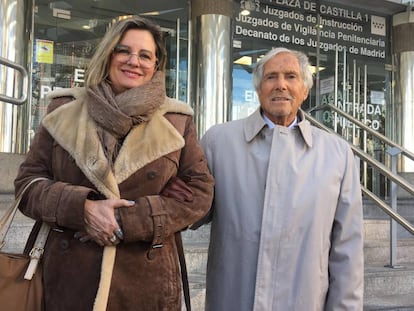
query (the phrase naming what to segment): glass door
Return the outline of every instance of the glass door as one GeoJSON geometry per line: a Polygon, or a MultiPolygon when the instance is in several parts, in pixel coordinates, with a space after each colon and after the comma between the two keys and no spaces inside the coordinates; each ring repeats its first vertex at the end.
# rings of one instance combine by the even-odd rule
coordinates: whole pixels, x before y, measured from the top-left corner
{"type": "MultiPolygon", "coordinates": [[[[318,94],[313,100],[316,106],[321,108],[316,114],[318,120],[332,129],[350,142],[358,146],[365,152],[377,160],[384,163],[386,153],[385,144],[366,131],[362,130],[348,118],[328,108],[324,109],[324,105],[331,104],[353,118],[361,122],[374,131],[384,135],[386,131],[386,117],[387,107],[386,103],[390,102],[391,92],[391,72],[387,71],[385,64],[354,56],[346,51],[340,51],[336,50],[335,53],[323,54],[323,61],[320,62],[317,87],[318,94]]],[[[384,178],[377,173],[372,173],[370,168],[365,163],[361,170],[362,181],[364,185],[375,193],[384,196],[386,192],[386,184],[384,178]]]]}

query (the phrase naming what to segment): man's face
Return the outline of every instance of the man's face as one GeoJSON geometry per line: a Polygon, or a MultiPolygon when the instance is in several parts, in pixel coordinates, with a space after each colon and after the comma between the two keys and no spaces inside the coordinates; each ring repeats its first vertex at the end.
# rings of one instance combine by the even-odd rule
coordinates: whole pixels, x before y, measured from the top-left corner
{"type": "Polygon", "coordinates": [[[290,125],[293,121],[299,108],[308,95],[308,90],[305,86],[301,75],[299,63],[296,57],[290,53],[286,52],[281,52],[268,61],[264,66],[262,81],[258,93],[260,104],[263,112],[273,123],[284,126],[290,125]]]}

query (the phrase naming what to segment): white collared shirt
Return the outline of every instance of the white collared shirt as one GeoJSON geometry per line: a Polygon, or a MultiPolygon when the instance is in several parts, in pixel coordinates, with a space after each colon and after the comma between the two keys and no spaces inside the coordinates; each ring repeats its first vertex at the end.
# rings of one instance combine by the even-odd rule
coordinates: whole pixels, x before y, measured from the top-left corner
{"type": "MultiPolygon", "coordinates": [[[[276,126],[275,125],[265,114],[261,113],[262,117],[267,125],[268,125],[269,128],[272,129],[276,126]]],[[[290,129],[291,129],[295,126],[297,125],[297,116],[295,116],[295,118],[292,123],[287,127],[290,129]]]]}

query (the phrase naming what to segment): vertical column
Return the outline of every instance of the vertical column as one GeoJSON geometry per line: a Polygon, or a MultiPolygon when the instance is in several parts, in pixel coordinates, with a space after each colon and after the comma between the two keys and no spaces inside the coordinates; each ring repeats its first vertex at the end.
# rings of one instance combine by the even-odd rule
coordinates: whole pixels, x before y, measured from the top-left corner
{"type": "MultiPolygon", "coordinates": [[[[6,59],[22,66],[28,68],[29,49],[31,48],[30,35],[32,27],[33,0],[0,0],[0,10],[2,17],[0,20],[0,56],[6,59]]],[[[29,122],[29,104],[26,103],[21,106],[15,106],[9,103],[0,102],[0,152],[24,153],[27,147],[29,122]]],[[[17,71],[4,66],[0,66],[0,94],[15,98],[19,98],[22,86],[22,80],[20,75],[17,71]]]]}
{"type": "Polygon", "coordinates": [[[232,7],[232,1],[228,0],[192,0],[191,5],[191,23],[193,28],[191,41],[192,53],[191,57],[192,61],[191,76],[189,80],[191,93],[190,98],[190,102],[193,106],[195,114],[195,120],[200,137],[210,126],[227,121],[230,114],[232,82],[232,31],[231,27],[232,7]]]}
{"type": "MultiPolygon", "coordinates": [[[[414,151],[414,65],[414,13],[409,6],[407,11],[393,16],[393,51],[398,70],[396,76],[397,86],[395,92],[396,92],[395,109],[396,115],[401,121],[396,124],[397,138],[400,142],[402,146],[409,150],[414,151]]],[[[401,165],[402,172],[414,172],[414,164],[412,161],[403,159],[401,165]]]]}

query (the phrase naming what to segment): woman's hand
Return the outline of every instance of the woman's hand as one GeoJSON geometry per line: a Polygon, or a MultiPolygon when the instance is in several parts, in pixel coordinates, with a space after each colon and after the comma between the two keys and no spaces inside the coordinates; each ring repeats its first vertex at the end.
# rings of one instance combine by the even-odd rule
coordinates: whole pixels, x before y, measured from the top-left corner
{"type": "Polygon", "coordinates": [[[117,245],[123,237],[123,233],[116,219],[115,214],[116,209],[122,207],[132,207],[136,202],[123,199],[92,200],[86,199],[84,207],[85,232],[78,232],[75,234],[75,238],[79,238],[82,243],[91,240],[93,240],[101,246],[108,245],[117,245]]]}

